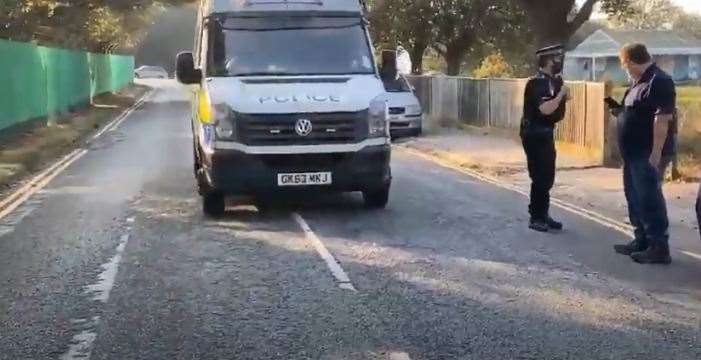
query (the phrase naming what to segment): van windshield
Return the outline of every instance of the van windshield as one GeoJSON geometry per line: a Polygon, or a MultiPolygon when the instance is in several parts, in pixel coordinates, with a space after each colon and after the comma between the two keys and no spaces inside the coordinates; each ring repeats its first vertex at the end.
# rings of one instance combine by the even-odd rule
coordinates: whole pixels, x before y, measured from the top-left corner
{"type": "Polygon", "coordinates": [[[290,18],[233,18],[220,22],[209,22],[210,45],[208,68],[208,77],[230,76],[301,75],[328,75],[373,74],[375,69],[369,45],[360,19],[352,18],[335,18],[294,17],[290,18]]]}

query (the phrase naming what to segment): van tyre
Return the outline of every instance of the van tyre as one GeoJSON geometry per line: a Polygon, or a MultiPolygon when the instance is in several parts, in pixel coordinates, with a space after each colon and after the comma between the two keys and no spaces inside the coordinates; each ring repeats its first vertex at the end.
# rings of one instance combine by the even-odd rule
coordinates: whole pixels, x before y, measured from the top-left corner
{"type": "Polygon", "coordinates": [[[225,197],[223,193],[217,192],[211,192],[202,196],[203,204],[203,210],[204,214],[210,216],[215,217],[219,217],[225,214],[225,197]]]}
{"type": "Polygon", "coordinates": [[[363,192],[364,201],[367,208],[372,209],[383,209],[387,206],[389,199],[390,187],[388,186],[380,190],[372,191],[367,191],[363,192]]]}

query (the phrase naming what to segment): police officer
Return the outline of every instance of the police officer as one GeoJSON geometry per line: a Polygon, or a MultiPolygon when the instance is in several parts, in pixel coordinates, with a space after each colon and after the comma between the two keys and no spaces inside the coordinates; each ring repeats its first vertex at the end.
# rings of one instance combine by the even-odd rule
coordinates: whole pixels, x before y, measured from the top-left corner
{"type": "Polygon", "coordinates": [[[564,59],[564,50],[561,44],[541,49],[536,52],[539,68],[538,73],[528,81],[524,95],[523,117],[521,127],[521,137],[527,159],[529,174],[532,181],[529,206],[530,220],[529,227],[535,231],[544,232],[551,230],[562,230],[563,224],[555,220],[549,215],[550,199],[550,192],[554,184],[556,165],[556,153],[554,139],[554,129],[556,124],[564,118],[569,92],[561,77],[564,59]]]}

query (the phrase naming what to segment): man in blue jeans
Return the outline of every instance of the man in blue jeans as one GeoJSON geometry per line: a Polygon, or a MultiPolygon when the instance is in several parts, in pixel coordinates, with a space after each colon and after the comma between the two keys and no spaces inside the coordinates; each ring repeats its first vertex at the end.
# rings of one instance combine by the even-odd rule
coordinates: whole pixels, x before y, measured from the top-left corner
{"type": "Polygon", "coordinates": [[[623,103],[617,108],[619,145],[624,164],[623,170],[625,194],[627,199],[630,220],[635,229],[635,239],[628,244],[615,246],[615,252],[628,255],[636,262],[644,264],[671,264],[671,258],[669,248],[669,220],[658,171],[671,120],[675,111],[676,96],[675,85],[672,79],[654,63],[646,47],[641,44],[631,44],[623,47],[620,53],[620,62],[633,82],[624,97],[623,103]]]}

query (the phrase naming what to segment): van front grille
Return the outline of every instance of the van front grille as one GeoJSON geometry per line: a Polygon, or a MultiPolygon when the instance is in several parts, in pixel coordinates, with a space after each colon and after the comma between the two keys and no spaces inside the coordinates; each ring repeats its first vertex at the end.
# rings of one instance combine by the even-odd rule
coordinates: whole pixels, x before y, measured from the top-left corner
{"type": "Polygon", "coordinates": [[[250,146],[301,145],[338,144],[355,143],[361,141],[367,137],[367,111],[362,112],[290,114],[253,114],[238,115],[236,118],[240,142],[250,146]],[[308,120],[311,124],[311,132],[305,136],[298,134],[296,128],[298,121],[303,119],[308,120]]]}

